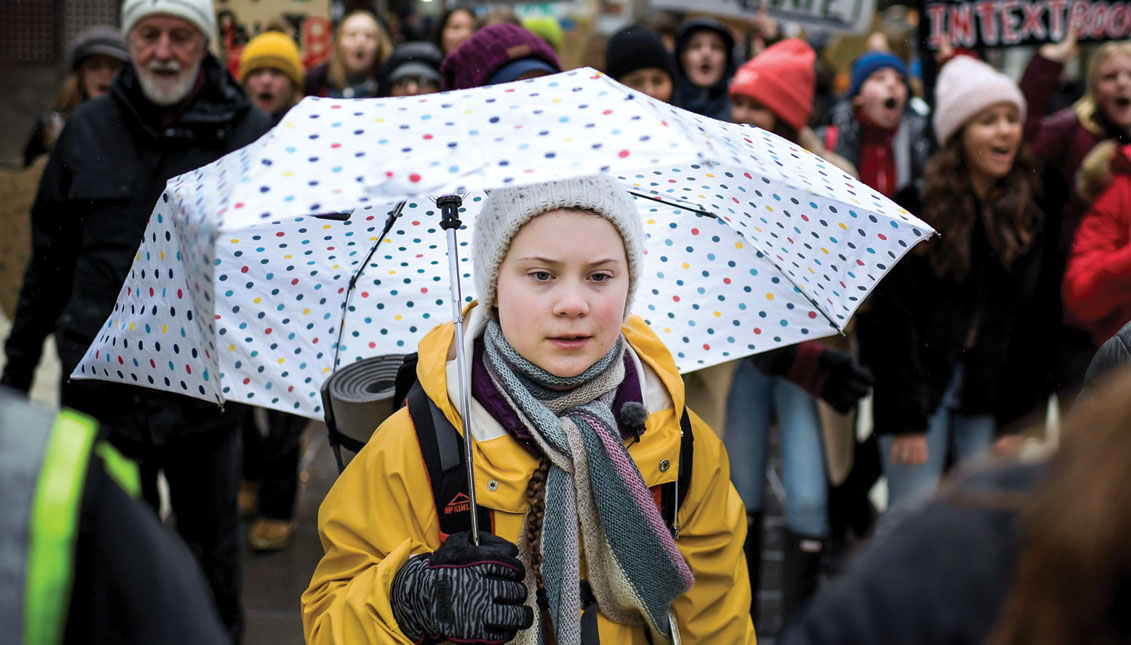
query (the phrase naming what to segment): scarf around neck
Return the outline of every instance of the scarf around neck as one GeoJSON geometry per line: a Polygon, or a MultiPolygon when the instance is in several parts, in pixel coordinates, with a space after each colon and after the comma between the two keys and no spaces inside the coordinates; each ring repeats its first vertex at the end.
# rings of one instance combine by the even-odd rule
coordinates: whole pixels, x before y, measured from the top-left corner
{"type": "MultiPolygon", "coordinates": [[[[673,600],[694,584],[690,569],[680,554],[633,459],[624,447],[612,407],[618,388],[624,378],[626,342],[622,335],[611,351],[577,377],[558,377],[524,359],[504,338],[497,321],[490,320],[484,335],[484,363],[494,384],[531,432],[532,439],[550,462],[545,488],[545,510],[541,532],[542,571],[550,614],[558,643],[570,645],[580,644],[580,543],[588,566],[588,579],[602,613],[619,624],[644,625],[662,642],[671,642],[670,606],[673,600]]],[[[535,609],[536,624],[525,632],[541,642],[540,613],[535,609]]],[[[533,575],[528,566],[527,584],[535,598],[533,575]]],[[[529,545],[519,544],[527,559],[529,545]]]]}

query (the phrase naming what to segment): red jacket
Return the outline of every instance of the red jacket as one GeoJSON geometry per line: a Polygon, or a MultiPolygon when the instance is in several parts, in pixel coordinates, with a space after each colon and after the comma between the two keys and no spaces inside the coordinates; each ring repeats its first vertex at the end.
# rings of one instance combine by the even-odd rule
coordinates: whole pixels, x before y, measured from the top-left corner
{"type": "Polygon", "coordinates": [[[1091,207],[1083,217],[1077,231],[1065,275],[1063,287],[1063,298],[1067,312],[1078,326],[1090,332],[1097,346],[1107,340],[1131,319],[1131,145],[1124,145],[1111,160],[1112,182],[1092,203],[1091,207]]]}

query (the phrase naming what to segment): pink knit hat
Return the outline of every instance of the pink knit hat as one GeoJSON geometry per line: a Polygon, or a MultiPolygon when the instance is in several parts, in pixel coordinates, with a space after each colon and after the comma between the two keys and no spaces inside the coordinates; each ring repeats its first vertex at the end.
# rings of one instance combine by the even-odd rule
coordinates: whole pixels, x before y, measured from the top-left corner
{"type": "Polygon", "coordinates": [[[997,71],[987,64],[970,56],[960,55],[953,58],[942,67],[936,86],[936,108],[934,116],[934,127],[939,144],[945,144],[949,138],[963,127],[968,120],[986,108],[1002,102],[1011,103],[1018,108],[1022,124],[1026,115],[1026,101],[1016,83],[1007,76],[997,71]]]}
{"type": "Polygon", "coordinates": [[[732,80],[729,91],[729,96],[742,95],[752,98],[773,112],[775,116],[795,129],[800,129],[807,121],[812,110],[815,82],[815,51],[807,44],[798,38],[790,38],[774,44],[740,67],[732,80]]]}

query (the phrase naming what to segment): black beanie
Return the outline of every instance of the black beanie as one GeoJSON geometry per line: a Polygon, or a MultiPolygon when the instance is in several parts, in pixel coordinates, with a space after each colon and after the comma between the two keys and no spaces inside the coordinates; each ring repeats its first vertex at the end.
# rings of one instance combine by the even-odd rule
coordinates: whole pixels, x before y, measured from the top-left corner
{"type": "Polygon", "coordinates": [[[619,30],[611,36],[607,44],[605,72],[616,81],[637,70],[647,68],[658,68],[666,72],[674,83],[675,78],[674,65],[672,58],[659,35],[647,28],[640,25],[629,25],[619,30]]]}

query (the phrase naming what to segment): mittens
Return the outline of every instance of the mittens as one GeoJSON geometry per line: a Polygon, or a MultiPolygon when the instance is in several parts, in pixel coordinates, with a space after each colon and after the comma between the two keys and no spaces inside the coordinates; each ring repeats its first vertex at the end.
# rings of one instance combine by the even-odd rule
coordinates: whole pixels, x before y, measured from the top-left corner
{"type": "Polygon", "coordinates": [[[395,618],[405,635],[417,642],[448,639],[468,643],[503,643],[513,639],[518,631],[530,627],[533,621],[533,611],[524,604],[527,593],[524,583],[525,567],[517,558],[518,549],[515,545],[493,534],[481,532],[479,546],[472,544],[469,531],[451,535],[437,551],[431,554],[415,556],[403,565],[393,579],[391,600],[395,618]]]}
{"type": "Polygon", "coordinates": [[[827,374],[819,395],[831,406],[839,412],[846,413],[856,404],[859,399],[867,395],[874,382],[874,377],[868,368],[857,363],[849,353],[825,348],[818,358],[819,369],[827,374]]]}
{"type": "Polygon", "coordinates": [[[826,347],[817,341],[806,341],[753,356],[754,363],[764,373],[774,376],[781,376],[812,394],[820,397],[840,413],[847,413],[859,400],[868,393],[875,380],[869,369],[855,362],[851,354],[826,347]]]}

